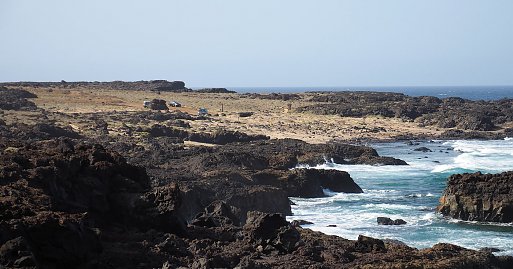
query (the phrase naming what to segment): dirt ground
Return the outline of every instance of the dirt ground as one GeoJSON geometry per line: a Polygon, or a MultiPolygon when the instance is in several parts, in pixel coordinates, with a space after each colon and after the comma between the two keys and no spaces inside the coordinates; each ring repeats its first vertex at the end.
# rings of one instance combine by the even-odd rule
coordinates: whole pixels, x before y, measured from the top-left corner
{"type": "MultiPolygon", "coordinates": [[[[197,130],[206,131],[222,128],[229,130],[235,130],[251,134],[264,134],[274,138],[296,138],[312,143],[322,143],[332,140],[352,141],[357,140],[389,140],[401,135],[424,136],[434,136],[440,134],[443,130],[419,127],[415,122],[409,122],[394,118],[372,117],[361,118],[343,117],[332,115],[317,115],[309,113],[296,113],[293,109],[312,103],[307,101],[309,96],[305,93],[302,100],[286,101],[281,100],[253,99],[240,94],[225,94],[188,92],[184,93],[137,91],[104,90],[81,88],[70,89],[60,88],[34,88],[26,87],[25,89],[36,94],[38,98],[30,99],[40,107],[51,112],[59,112],[65,115],[71,115],[75,113],[86,113],[132,111],[147,110],[143,106],[143,101],[156,98],[168,101],[177,101],[183,105],[179,108],[169,108],[175,109],[195,115],[200,107],[207,108],[211,116],[210,120],[196,121],[191,121],[192,128],[197,130]],[[254,112],[251,117],[239,117],[239,112],[254,112]],[[288,110],[289,104],[292,109],[288,110]]],[[[78,128],[74,123],[70,122],[73,128],[78,128]]],[[[108,124],[114,126],[114,122],[108,124]]]]}

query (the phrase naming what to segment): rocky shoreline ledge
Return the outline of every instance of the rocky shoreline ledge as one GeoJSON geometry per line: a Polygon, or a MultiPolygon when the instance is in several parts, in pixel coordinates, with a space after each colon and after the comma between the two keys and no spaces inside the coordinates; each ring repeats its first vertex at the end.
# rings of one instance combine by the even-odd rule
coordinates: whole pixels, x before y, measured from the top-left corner
{"type": "Polygon", "coordinates": [[[379,155],[370,147],[333,143],[314,144],[295,139],[271,139],[231,132],[208,133],[198,129],[191,130],[187,126],[206,119],[180,112],[116,112],[69,114],[45,110],[27,99],[37,97],[23,90],[2,90],[0,130],[0,241],[0,265],[6,268],[296,268],[508,268],[513,261],[509,256],[495,256],[489,251],[473,251],[449,244],[439,244],[427,249],[419,250],[400,243],[361,236],[356,240],[348,240],[293,226],[283,216],[291,213],[289,196],[306,197],[323,197],[323,188],[341,192],[363,192],[347,173],[333,170],[293,169],[300,164],[317,165],[330,160],[345,164],[407,165],[404,161],[379,155]],[[194,145],[189,142],[211,142],[207,144],[194,145]],[[207,139],[196,141],[190,138],[195,136],[207,139]]]}
{"type": "Polygon", "coordinates": [[[471,174],[460,174],[452,175],[448,180],[448,185],[443,195],[440,199],[440,204],[437,210],[443,214],[452,218],[470,221],[492,222],[513,223],[513,171],[496,174],[483,174],[479,172],[471,174]]]}
{"type": "MultiPolygon", "coordinates": [[[[152,187],[151,176],[142,168],[128,164],[122,156],[103,147],[61,137],[28,144],[19,143],[16,147],[3,147],[1,178],[0,221],[0,263],[6,268],[158,268],[176,268],[181,266],[192,268],[349,268],[395,267],[468,268],[504,268],[513,261],[511,257],[496,257],[486,251],[474,251],[448,244],[438,244],[429,249],[419,250],[394,242],[389,242],[362,236],[355,241],[291,226],[280,214],[251,211],[258,208],[268,212],[277,212],[281,210],[269,206],[281,198],[286,199],[286,191],[295,190],[296,186],[276,187],[257,185],[236,184],[234,179],[222,178],[226,183],[216,180],[200,183],[207,189],[199,192],[181,181],[152,187]],[[201,209],[198,203],[194,209],[193,199],[216,199],[201,209]],[[215,193],[205,193],[209,189],[215,193]],[[192,212],[197,213],[188,219],[192,212]]],[[[307,181],[311,172],[317,178],[317,170],[299,170],[289,183],[298,183],[301,177],[307,181]]]]}

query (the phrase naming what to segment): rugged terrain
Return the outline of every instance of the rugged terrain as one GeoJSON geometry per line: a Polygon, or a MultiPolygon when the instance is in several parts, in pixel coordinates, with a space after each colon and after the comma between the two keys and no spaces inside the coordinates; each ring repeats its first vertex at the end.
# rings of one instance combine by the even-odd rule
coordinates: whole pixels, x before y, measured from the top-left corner
{"type": "Polygon", "coordinates": [[[498,174],[482,174],[479,172],[471,174],[459,174],[451,176],[448,181],[448,185],[443,195],[440,200],[440,206],[436,209],[443,214],[454,218],[471,221],[501,222],[508,223],[513,223],[513,172],[506,172],[498,174]]]}
{"type": "MultiPolygon", "coordinates": [[[[278,139],[267,132],[243,132],[239,129],[221,128],[222,113],[215,117],[190,115],[186,107],[181,111],[154,111],[141,109],[143,97],[132,108],[124,96],[134,94],[151,95],[143,90],[126,91],[97,89],[63,82],[49,85],[9,85],[9,89],[0,89],[0,218],[0,267],[11,268],[268,268],[507,268],[513,261],[511,257],[496,257],[488,251],[467,250],[450,244],[438,244],[429,249],[417,250],[399,242],[374,239],[363,236],[353,241],[293,226],[282,217],[291,213],[289,196],[319,197],[324,195],[323,188],[341,192],[363,192],[347,173],[333,170],[291,169],[300,164],[316,165],[331,160],[339,163],[360,164],[408,165],[401,160],[380,156],[372,148],[338,143],[309,143],[295,139],[278,139]],[[26,90],[12,88],[23,86],[26,90]]],[[[219,96],[218,90],[205,90],[205,93],[189,92],[193,97],[209,101],[219,96]]],[[[296,100],[294,96],[277,96],[269,101],[296,100]]],[[[131,85],[117,82],[111,85],[131,85]]],[[[151,96],[166,94],[153,92],[151,96]]]]}
{"type": "MultiPolygon", "coordinates": [[[[38,106],[52,112],[60,112],[71,118],[62,121],[76,129],[83,128],[79,120],[72,119],[87,113],[126,113],[147,111],[143,106],[143,100],[160,99],[182,103],[182,107],[168,107],[172,111],[176,110],[196,115],[199,108],[207,108],[210,115],[208,119],[191,122],[190,127],[195,131],[212,132],[218,129],[241,132],[253,135],[265,134],[271,138],[294,138],[313,143],[324,143],[334,140],[355,142],[372,140],[469,138],[498,139],[513,135],[512,110],[511,100],[486,101],[472,101],[459,98],[413,97],[395,93],[371,92],[311,92],[296,94],[242,94],[232,93],[222,88],[195,90],[188,89],[183,82],[158,81],[120,82],[101,82],[3,83],[4,87],[24,89],[38,96],[33,102],[38,106]]],[[[106,121],[113,132],[123,131],[119,121],[106,121]]]]}

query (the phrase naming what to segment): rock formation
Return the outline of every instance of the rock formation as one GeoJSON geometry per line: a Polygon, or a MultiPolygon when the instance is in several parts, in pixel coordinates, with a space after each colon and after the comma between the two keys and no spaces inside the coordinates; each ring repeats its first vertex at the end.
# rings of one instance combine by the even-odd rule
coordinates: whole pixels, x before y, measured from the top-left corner
{"type": "Polygon", "coordinates": [[[502,222],[509,223],[513,222],[513,172],[506,172],[498,174],[483,174],[479,172],[471,174],[458,174],[450,176],[445,190],[443,195],[440,199],[440,204],[437,210],[443,214],[458,219],[473,221],[502,222]]]}
{"type": "Polygon", "coordinates": [[[33,98],[37,98],[37,96],[25,90],[15,89],[8,89],[5,87],[0,86],[0,110],[32,110],[36,109],[36,105],[32,102],[26,99],[33,98]]]}
{"type": "Polygon", "coordinates": [[[296,111],[303,112],[310,112],[318,114],[337,115],[352,117],[379,116],[401,118],[407,120],[414,120],[422,126],[433,125],[442,128],[456,128],[464,130],[485,131],[495,130],[499,125],[513,120],[512,99],[507,99],[488,101],[473,101],[460,98],[452,97],[442,99],[428,96],[413,97],[398,93],[376,92],[349,92],[331,92],[318,93],[309,100],[317,104],[300,107],[296,111]]]}
{"type": "Polygon", "coordinates": [[[377,224],[382,225],[403,225],[407,222],[402,219],[391,220],[393,219],[386,217],[377,217],[377,224]]]}

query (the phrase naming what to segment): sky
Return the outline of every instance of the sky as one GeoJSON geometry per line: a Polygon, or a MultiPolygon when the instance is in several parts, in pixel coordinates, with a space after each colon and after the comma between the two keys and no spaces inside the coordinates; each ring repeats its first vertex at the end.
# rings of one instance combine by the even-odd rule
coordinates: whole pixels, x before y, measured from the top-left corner
{"type": "Polygon", "coordinates": [[[185,81],[188,87],[271,87],[358,86],[513,85],[513,0],[260,0],[256,1],[226,0],[154,0],[142,1],[120,0],[45,0],[0,0],[0,81],[101,81],[124,80],[128,81],[161,79],[185,81]]]}

